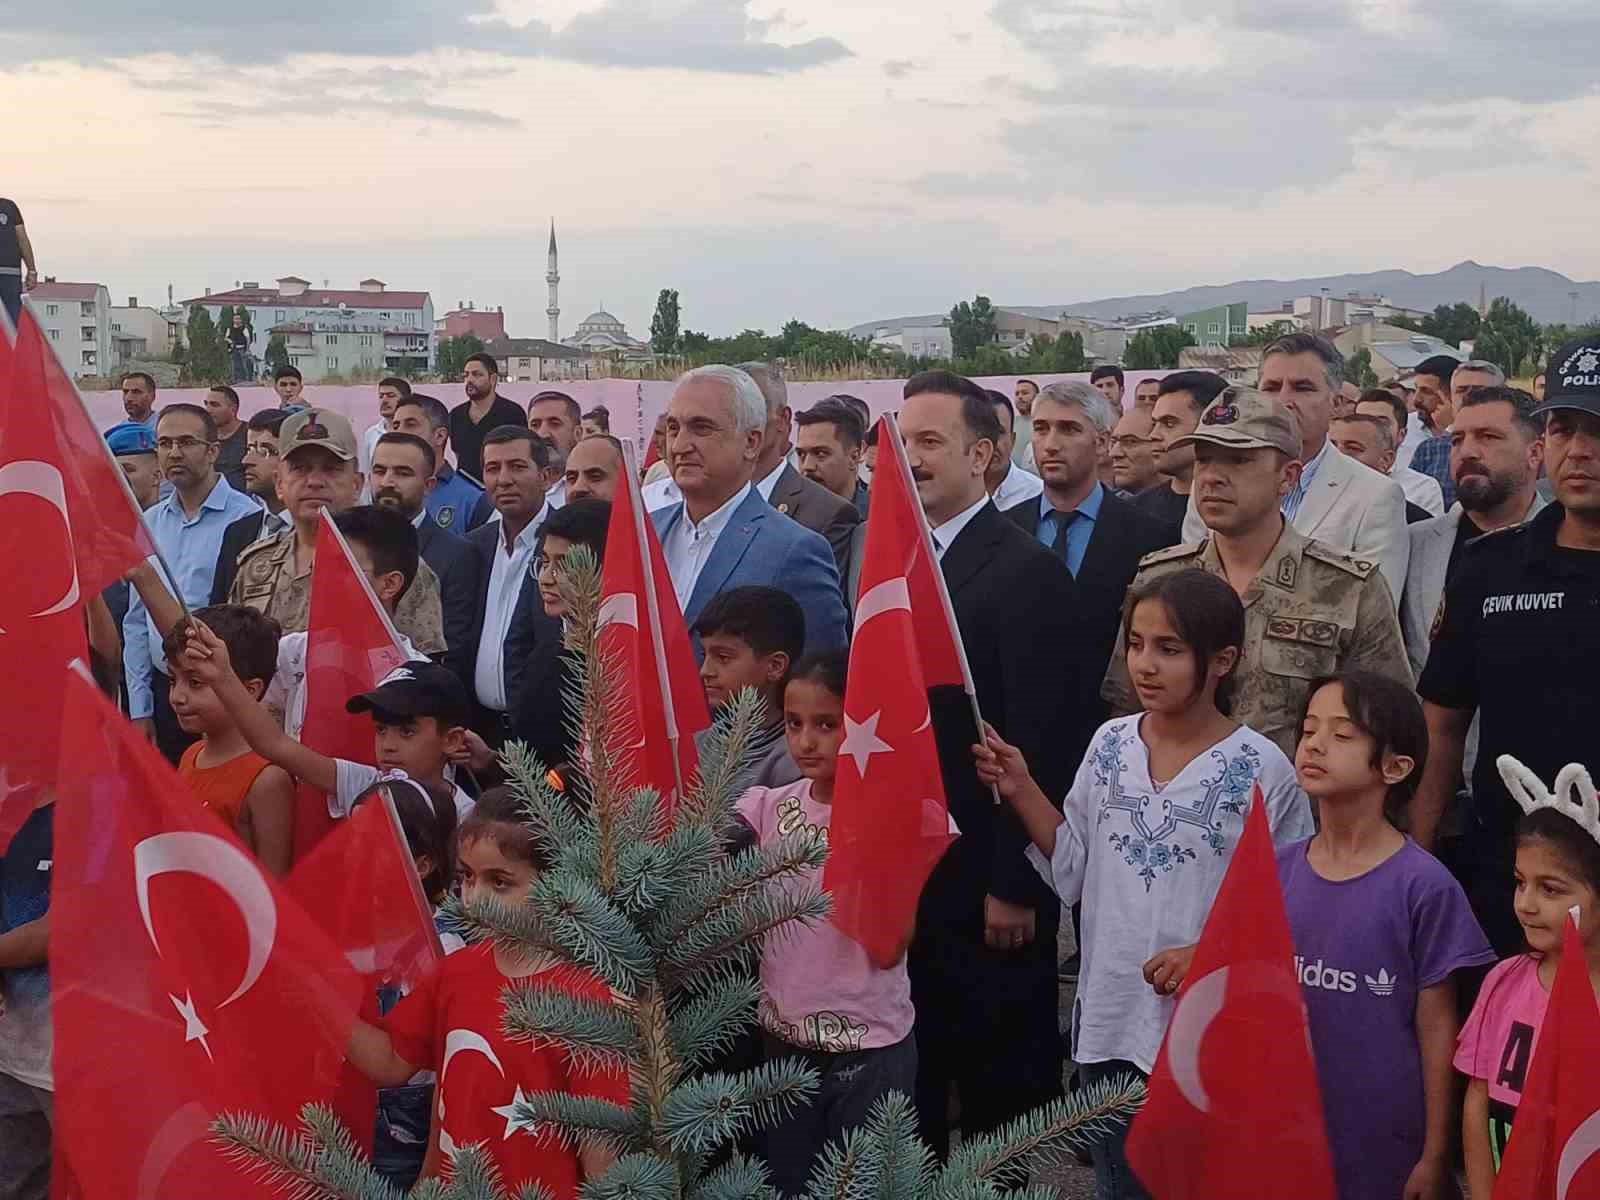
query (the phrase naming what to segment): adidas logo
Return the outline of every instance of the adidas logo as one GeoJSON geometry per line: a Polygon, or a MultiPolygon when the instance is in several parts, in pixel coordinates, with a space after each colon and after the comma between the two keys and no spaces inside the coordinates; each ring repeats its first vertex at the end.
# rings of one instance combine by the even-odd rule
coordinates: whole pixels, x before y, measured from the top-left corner
{"type": "Polygon", "coordinates": [[[1384,968],[1380,968],[1377,976],[1364,975],[1364,980],[1369,990],[1375,997],[1390,997],[1395,992],[1398,980],[1389,974],[1384,968]]]}

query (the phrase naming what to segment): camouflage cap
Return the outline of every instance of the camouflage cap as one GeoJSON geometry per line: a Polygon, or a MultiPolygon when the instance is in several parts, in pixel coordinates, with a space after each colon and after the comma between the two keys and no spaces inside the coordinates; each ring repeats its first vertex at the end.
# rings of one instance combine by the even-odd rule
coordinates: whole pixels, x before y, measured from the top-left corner
{"type": "Polygon", "coordinates": [[[1301,441],[1298,421],[1294,414],[1271,397],[1253,388],[1232,385],[1223,391],[1201,414],[1197,428],[1192,434],[1173,440],[1172,446],[1190,445],[1201,442],[1237,449],[1276,449],[1298,461],[1301,455],[1301,441]]]}
{"type": "Polygon", "coordinates": [[[349,420],[340,414],[325,409],[309,408],[295,413],[282,423],[278,439],[282,458],[287,459],[297,450],[310,446],[323,447],[343,461],[354,461],[357,457],[357,440],[349,420]]]}

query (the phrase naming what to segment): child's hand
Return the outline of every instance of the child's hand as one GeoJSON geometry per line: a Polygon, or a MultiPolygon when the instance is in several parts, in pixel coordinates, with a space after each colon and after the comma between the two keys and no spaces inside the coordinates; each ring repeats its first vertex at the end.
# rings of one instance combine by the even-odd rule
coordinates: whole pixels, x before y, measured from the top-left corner
{"type": "Polygon", "coordinates": [[[1437,1158],[1424,1157],[1415,1166],[1409,1176],[1402,1194],[1402,1200],[1438,1200],[1445,1175],[1445,1163],[1437,1158]]]}
{"type": "Polygon", "coordinates": [[[1143,967],[1143,976],[1159,996],[1169,996],[1177,992],[1189,971],[1196,949],[1194,945],[1163,950],[1150,959],[1143,967]]]}
{"type": "Polygon", "coordinates": [[[464,738],[461,748],[449,755],[450,761],[458,765],[465,765],[475,772],[484,772],[494,765],[494,754],[478,734],[470,730],[464,730],[464,738]]]}
{"type": "Polygon", "coordinates": [[[1020,750],[1002,740],[992,726],[985,722],[983,729],[985,742],[971,747],[979,779],[1008,800],[1013,798],[1030,779],[1028,766],[1020,750]]]}
{"type": "Polygon", "coordinates": [[[193,673],[203,684],[214,687],[232,674],[231,662],[226,644],[200,620],[190,617],[188,621],[187,637],[184,649],[180,657],[180,666],[193,673]]]}

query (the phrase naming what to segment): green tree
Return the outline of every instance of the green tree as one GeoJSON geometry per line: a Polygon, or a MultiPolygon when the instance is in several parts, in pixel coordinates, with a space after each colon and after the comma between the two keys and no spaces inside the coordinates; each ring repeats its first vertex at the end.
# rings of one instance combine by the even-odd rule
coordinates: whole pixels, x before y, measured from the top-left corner
{"type": "Polygon", "coordinates": [[[1539,326],[1525,310],[1505,297],[1497,297],[1491,304],[1474,340],[1473,356],[1495,362],[1511,379],[1520,376],[1525,365],[1533,366],[1543,342],[1543,334],[1539,326]]]}
{"type": "Polygon", "coordinates": [[[1086,351],[1082,334],[1075,331],[1066,331],[1050,345],[1048,361],[1045,365],[1045,369],[1054,372],[1081,372],[1089,369],[1089,361],[1086,351]]]}
{"type": "Polygon", "coordinates": [[[1127,342],[1123,357],[1123,365],[1130,370],[1175,369],[1179,364],[1179,356],[1183,348],[1195,345],[1193,336],[1177,325],[1162,325],[1139,330],[1127,342]]]}
{"type": "Polygon", "coordinates": [[[1378,377],[1373,367],[1370,348],[1363,346],[1348,358],[1345,363],[1345,379],[1364,391],[1377,386],[1378,377]]]}
{"type": "Polygon", "coordinates": [[[1464,302],[1459,302],[1453,305],[1440,305],[1421,321],[1421,331],[1457,347],[1463,341],[1476,339],[1481,322],[1477,310],[1471,305],[1464,302]]]}
{"type": "Polygon", "coordinates": [[[679,345],[680,352],[686,356],[698,359],[710,351],[711,338],[707,334],[685,329],[681,337],[679,345]]]}
{"type": "Polygon", "coordinates": [[[459,336],[443,338],[436,348],[436,369],[443,381],[455,382],[461,379],[466,360],[472,355],[484,351],[484,344],[477,335],[470,332],[459,336]]]}
{"type": "Polygon", "coordinates": [[[950,310],[949,319],[954,356],[957,360],[971,358],[979,347],[993,343],[997,335],[997,315],[989,298],[980,294],[972,302],[962,301],[950,310]]]}
{"type": "MultiPolygon", "coordinates": [[[[568,553],[560,584],[572,613],[563,639],[576,658],[576,682],[566,700],[588,756],[571,794],[552,789],[543,765],[517,743],[502,756],[531,829],[553,861],[522,896],[451,907],[482,938],[572,964],[598,975],[611,989],[615,1002],[582,1001],[558,990],[518,984],[502,993],[503,1027],[512,1038],[561,1046],[580,1061],[625,1067],[632,1095],[621,1105],[563,1092],[536,1092],[515,1101],[516,1136],[555,1135],[568,1145],[582,1137],[620,1154],[608,1172],[583,1184],[584,1200],[779,1200],[760,1163],[723,1147],[770,1125],[818,1091],[819,1072],[795,1058],[777,1058],[751,1070],[721,1071],[713,1066],[755,1021],[761,986],[750,970],[765,940],[800,922],[827,920],[830,900],[813,881],[828,854],[826,840],[804,828],[731,857],[723,846],[763,722],[760,700],[748,690],[727,707],[701,747],[699,772],[672,811],[653,790],[631,787],[619,750],[628,733],[620,663],[599,651],[600,568],[582,548],[568,553]]],[[[1127,1078],[1083,1089],[987,1135],[971,1136],[942,1168],[917,1138],[915,1109],[904,1095],[892,1094],[875,1105],[865,1126],[819,1154],[808,1193],[811,1197],[922,1200],[992,1197],[1026,1184],[1033,1154],[1056,1154],[1106,1135],[1108,1122],[1126,1119],[1142,1099],[1143,1084],[1127,1078]]],[[[399,1200],[396,1192],[374,1172],[328,1108],[312,1105],[304,1111],[298,1136],[255,1117],[228,1113],[213,1131],[226,1152],[282,1191],[304,1200],[399,1200]]],[[[411,1194],[421,1200],[510,1200],[482,1146],[458,1151],[449,1183],[430,1179],[411,1194]]],[[[549,1198],[538,1182],[513,1193],[521,1200],[549,1198]]]]}
{"type": "Polygon", "coordinates": [[[187,323],[188,360],[185,369],[185,382],[207,384],[225,381],[228,377],[228,354],[225,339],[206,306],[196,305],[191,308],[187,323]]]}
{"type": "Polygon", "coordinates": [[[660,291],[651,324],[651,347],[656,354],[665,356],[677,354],[680,349],[680,318],[679,295],[678,290],[665,288],[660,291]]]}
{"type": "Polygon", "coordinates": [[[264,360],[266,368],[269,372],[274,372],[283,367],[290,365],[290,358],[284,334],[275,333],[270,336],[264,354],[264,360]]]}

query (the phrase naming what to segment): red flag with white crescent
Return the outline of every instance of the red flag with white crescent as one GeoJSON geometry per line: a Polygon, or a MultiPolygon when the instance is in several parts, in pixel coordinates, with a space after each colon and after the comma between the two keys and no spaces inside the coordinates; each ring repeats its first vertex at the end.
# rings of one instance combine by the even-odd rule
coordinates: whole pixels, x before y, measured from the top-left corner
{"type": "Polygon", "coordinates": [[[1544,1019],[1493,1193],[1493,1200],[1587,1200],[1600,1195],[1600,1075],[1594,1068],[1600,1060],[1600,1012],[1589,972],[1588,959],[1574,919],[1565,923],[1563,947],[1544,1019]]]}
{"type": "Polygon", "coordinates": [[[1147,1101],[1134,1121],[1127,1142],[1127,1159],[1146,1191],[1163,1200],[1227,1200],[1276,1193],[1288,1179],[1298,1200],[1335,1200],[1337,1193],[1306,1009],[1293,963],[1294,950],[1260,784],[1254,790],[1244,829],[1203,930],[1149,1083],[1147,1101]]]}
{"type": "MultiPolygon", "coordinates": [[[[370,764],[375,759],[374,726],[366,714],[350,714],[345,707],[351,696],[373,690],[391,671],[408,661],[401,639],[326,509],[320,521],[308,616],[305,667],[305,717],[299,736],[304,745],[329,757],[370,764]]],[[[334,828],[325,793],[302,783],[297,790],[294,818],[293,856],[296,863],[334,828]]]]}
{"type": "Polygon", "coordinates": [[[642,505],[631,444],[622,442],[624,467],[613,499],[602,571],[599,651],[618,664],[625,691],[621,761],[634,786],[649,786],[660,792],[668,821],[699,765],[694,735],[710,727],[711,720],[693,649],[656,531],[642,505]]]}
{"type": "Polygon", "coordinates": [[[0,678],[6,681],[0,692],[0,853],[37,805],[48,802],[57,764],[64,669],[71,660],[87,658],[84,605],[155,550],[122,472],[28,308],[19,317],[15,346],[0,332],[0,579],[0,678]]]}
{"type": "Polygon", "coordinates": [[[70,935],[52,939],[50,951],[54,1037],[55,1131],[83,1200],[168,1200],[176,1195],[265,1199],[275,1193],[225,1158],[210,1136],[209,1123],[220,1113],[251,1113],[293,1124],[301,1104],[331,1097],[357,1011],[360,982],[344,956],[281,885],[261,868],[235,835],[193,797],[173,770],[82,674],[67,668],[61,742],[60,799],[55,806],[51,926],[70,935]]]}
{"type": "Polygon", "coordinates": [[[908,945],[922,888],[953,839],[928,699],[929,687],[957,685],[973,694],[961,639],[897,427],[885,417],[878,426],[880,453],[869,514],[844,709],[846,735],[840,751],[823,885],[833,896],[835,925],[863,946],[880,967],[896,963],[908,945]]]}

